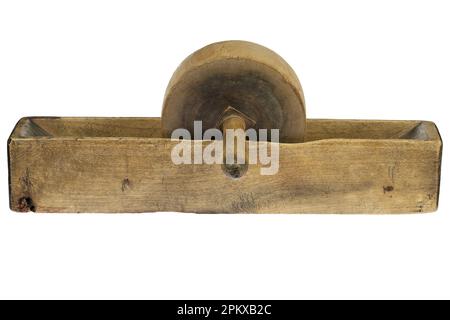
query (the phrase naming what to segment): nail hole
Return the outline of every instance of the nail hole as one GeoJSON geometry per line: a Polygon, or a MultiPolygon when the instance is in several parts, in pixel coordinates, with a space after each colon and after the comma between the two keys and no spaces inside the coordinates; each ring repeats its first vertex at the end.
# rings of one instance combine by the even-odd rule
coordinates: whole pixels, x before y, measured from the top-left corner
{"type": "Polygon", "coordinates": [[[222,169],[226,176],[227,176],[233,179],[238,179],[244,175],[247,172],[248,168],[248,164],[222,164],[222,169]]]}

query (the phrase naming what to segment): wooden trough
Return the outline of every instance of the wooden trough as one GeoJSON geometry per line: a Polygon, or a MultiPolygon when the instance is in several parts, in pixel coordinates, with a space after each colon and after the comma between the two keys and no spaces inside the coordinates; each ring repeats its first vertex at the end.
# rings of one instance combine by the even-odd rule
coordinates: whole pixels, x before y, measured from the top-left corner
{"type": "MultiPolygon", "coordinates": [[[[187,58],[175,73],[167,90],[161,118],[79,118],[29,117],[19,120],[8,141],[10,201],[11,210],[22,212],[108,212],[113,213],[167,211],[210,213],[411,213],[435,211],[438,207],[442,143],[437,128],[431,121],[306,120],[303,95],[300,84],[293,71],[279,56],[264,47],[242,41],[230,41],[205,47],[187,58]],[[279,150],[278,173],[271,175],[261,175],[262,163],[229,168],[219,164],[174,164],[170,153],[180,141],[169,138],[176,127],[184,127],[191,132],[194,120],[202,120],[206,128],[262,129],[280,129],[280,142],[266,142],[269,147],[274,143],[279,150]]],[[[206,147],[210,140],[184,141],[206,147]]],[[[247,150],[262,147],[245,141],[247,150]]]]}

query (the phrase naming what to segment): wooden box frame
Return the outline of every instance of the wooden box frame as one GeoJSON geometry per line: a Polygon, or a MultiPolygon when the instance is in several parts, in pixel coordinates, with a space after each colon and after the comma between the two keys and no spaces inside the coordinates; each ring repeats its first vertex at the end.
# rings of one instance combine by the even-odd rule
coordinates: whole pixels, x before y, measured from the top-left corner
{"type": "Polygon", "coordinates": [[[30,117],[20,119],[8,141],[10,206],[13,211],[58,212],[106,212],[110,213],[168,211],[210,213],[400,213],[435,211],[438,207],[442,148],[442,142],[434,122],[421,121],[311,120],[307,120],[307,134],[305,143],[280,144],[280,166],[278,174],[271,176],[259,175],[259,165],[251,165],[247,173],[239,179],[234,180],[223,174],[220,165],[175,165],[171,162],[170,151],[177,142],[162,138],[160,118],[66,118],[30,117]]]}

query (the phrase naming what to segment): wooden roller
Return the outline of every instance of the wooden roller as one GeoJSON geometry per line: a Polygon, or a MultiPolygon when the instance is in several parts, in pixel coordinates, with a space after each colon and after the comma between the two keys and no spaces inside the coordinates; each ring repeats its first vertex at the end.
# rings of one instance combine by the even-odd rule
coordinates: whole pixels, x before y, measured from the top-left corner
{"type": "Polygon", "coordinates": [[[165,95],[161,120],[164,137],[170,137],[172,132],[178,128],[187,128],[193,135],[193,127],[194,121],[202,121],[203,130],[217,127],[230,107],[237,111],[233,116],[238,117],[242,115],[246,130],[250,127],[257,129],[280,129],[280,142],[304,142],[306,124],[304,95],[299,80],[292,68],[279,55],[265,47],[254,43],[243,41],[226,41],[211,44],[195,52],[185,59],[174,73],[168,85],[165,95]]]}

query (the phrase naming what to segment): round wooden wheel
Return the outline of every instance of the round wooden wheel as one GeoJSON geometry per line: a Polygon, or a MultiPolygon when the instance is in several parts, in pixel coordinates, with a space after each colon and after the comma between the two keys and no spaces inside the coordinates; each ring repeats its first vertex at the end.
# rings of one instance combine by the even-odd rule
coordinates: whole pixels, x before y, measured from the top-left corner
{"type": "Polygon", "coordinates": [[[225,114],[231,110],[245,119],[245,128],[264,129],[280,129],[280,142],[303,142],[306,124],[304,97],[300,82],[292,68],[277,54],[267,48],[254,43],[242,41],[226,41],[211,44],[195,52],[185,59],[175,72],[168,85],[165,96],[162,113],[162,129],[165,137],[170,137],[173,130],[180,128],[188,129],[193,135],[194,121],[201,120],[204,131],[210,128],[218,128],[225,114]]]}

